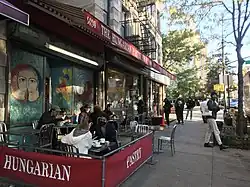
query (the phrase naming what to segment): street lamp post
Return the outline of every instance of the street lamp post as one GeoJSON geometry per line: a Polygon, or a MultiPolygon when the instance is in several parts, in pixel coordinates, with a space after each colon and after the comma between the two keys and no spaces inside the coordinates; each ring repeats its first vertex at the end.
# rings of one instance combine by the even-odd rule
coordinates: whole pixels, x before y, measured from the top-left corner
{"type": "Polygon", "coordinates": [[[226,110],[226,96],[225,81],[225,57],[224,46],[225,48],[224,43],[224,14],[222,14],[222,49],[221,47],[222,51],[222,67],[223,69],[222,74],[223,78],[224,90],[223,94],[224,98],[224,106],[226,110]]]}

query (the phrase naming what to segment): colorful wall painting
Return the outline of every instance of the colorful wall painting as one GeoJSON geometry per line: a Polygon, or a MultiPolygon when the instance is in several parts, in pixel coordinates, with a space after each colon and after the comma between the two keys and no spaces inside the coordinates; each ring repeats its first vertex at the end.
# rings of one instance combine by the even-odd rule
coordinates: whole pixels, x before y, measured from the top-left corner
{"type": "Polygon", "coordinates": [[[85,104],[89,104],[92,108],[93,102],[93,71],[87,69],[83,69],[75,67],[73,68],[74,82],[73,90],[74,100],[74,108],[73,112],[74,114],[78,114],[80,110],[80,106],[81,107],[85,104]]]}
{"type": "Polygon", "coordinates": [[[41,84],[41,79],[38,71],[32,66],[28,64],[18,64],[11,72],[11,93],[13,97],[17,100],[25,102],[32,102],[36,101],[39,97],[40,96],[41,84]]]}
{"type": "Polygon", "coordinates": [[[13,49],[12,55],[11,68],[11,87],[9,103],[10,103],[10,122],[11,126],[23,126],[30,125],[33,120],[38,120],[42,114],[43,110],[43,67],[44,57],[24,51],[17,49],[13,49]]]}
{"type": "Polygon", "coordinates": [[[67,110],[69,112],[73,111],[72,110],[72,102],[73,98],[72,93],[72,82],[73,84],[72,77],[72,67],[70,66],[65,65],[64,67],[55,67],[51,68],[52,96],[52,104],[56,105],[67,110]]]}

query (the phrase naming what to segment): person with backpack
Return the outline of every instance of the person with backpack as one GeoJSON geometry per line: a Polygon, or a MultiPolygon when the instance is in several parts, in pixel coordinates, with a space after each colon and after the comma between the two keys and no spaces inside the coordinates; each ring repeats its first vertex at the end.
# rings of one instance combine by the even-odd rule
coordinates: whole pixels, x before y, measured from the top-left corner
{"type": "Polygon", "coordinates": [[[187,108],[186,121],[190,112],[190,120],[192,120],[192,117],[193,109],[195,106],[195,102],[190,96],[186,103],[187,108]]]}
{"type": "Polygon", "coordinates": [[[167,96],[164,100],[164,106],[163,107],[165,115],[165,119],[167,123],[168,127],[170,124],[169,115],[171,112],[171,108],[173,107],[171,103],[168,99],[167,96]]]}
{"type": "Polygon", "coordinates": [[[180,95],[176,101],[175,104],[175,110],[178,123],[179,125],[180,123],[181,121],[183,125],[184,123],[183,117],[184,105],[184,101],[181,95],[180,95]]]}
{"type": "Polygon", "coordinates": [[[218,104],[216,101],[217,97],[217,93],[216,92],[212,92],[211,95],[211,99],[209,99],[206,106],[205,105],[204,113],[204,117],[205,115],[207,120],[208,126],[208,128],[205,137],[204,147],[211,147],[213,146],[209,144],[210,138],[213,132],[215,136],[217,142],[220,147],[220,151],[221,150],[228,148],[227,146],[223,145],[220,136],[220,132],[217,125],[216,120],[217,116],[217,112],[220,111],[221,107],[220,108],[218,104]]]}

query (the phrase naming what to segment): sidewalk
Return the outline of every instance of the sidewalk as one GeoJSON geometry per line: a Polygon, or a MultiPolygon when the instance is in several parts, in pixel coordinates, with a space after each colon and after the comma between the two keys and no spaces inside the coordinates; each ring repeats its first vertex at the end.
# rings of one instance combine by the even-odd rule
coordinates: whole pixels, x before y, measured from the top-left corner
{"type": "MultiPolygon", "coordinates": [[[[210,148],[203,148],[203,142],[204,136],[207,126],[200,121],[188,121],[183,125],[178,126],[175,139],[176,141],[176,153],[173,158],[170,155],[169,149],[165,147],[164,152],[154,157],[159,162],[154,166],[146,164],[125,182],[121,187],[172,187],[170,186],[177,187],[250,187],[250,151],[246,151],[233,149],[229,149],[221,152],[218,147],[210,148]]],[[[167,129],[163,132],[157,133],[157,135],[168,135],[172,129],[167,129]]]]}

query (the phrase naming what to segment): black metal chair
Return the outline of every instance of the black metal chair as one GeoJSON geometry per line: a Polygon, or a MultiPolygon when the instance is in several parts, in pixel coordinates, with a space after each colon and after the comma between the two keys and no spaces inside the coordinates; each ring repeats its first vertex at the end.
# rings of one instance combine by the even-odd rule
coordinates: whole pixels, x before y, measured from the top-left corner
{"type": "Polygon", "coordinates": [[[166,136],[160,136],[158,139],[158,153],[159,153],[161,149],[162,151],[162,147],[163,143],[165,143],[169,146],[171,147],[171,151],[172,157],[175,153],[175,133],[177,126],[178,125],[174,125],[173,129],[172,130],[171,135],[170,137],[166,136]]]}
{"type": "Polygon", "coordinates": [[[70,145],[63,143],[61,143],[60,148],[60,150],[66,152],[65,154],[64,152],[64,156],[69,157],[78,157],[79,159],[79,149],[74,146],[75,145],[70,145]]]}
{"type": "Polygon", "coordinates": [[[52,144],[54,136],[54,128],[55,124],[46,124],[44,125],[40,128],[40,129],[38,141],[38,146],[44,148],[52,148],[52,144]]]}
{"type": "Polygon", "coordinates": [[[14,147],[19,145],[19,141],[15,140],[9,140],[9,135],[14,135],[16,134],[12,134],[8,133],[6,124],[4,122],[0,122],[0,134],[1,132],[0,137],[0,142],[5,143],[9,143],[13,145],[11,146],[15,146],[14,147]]]}

